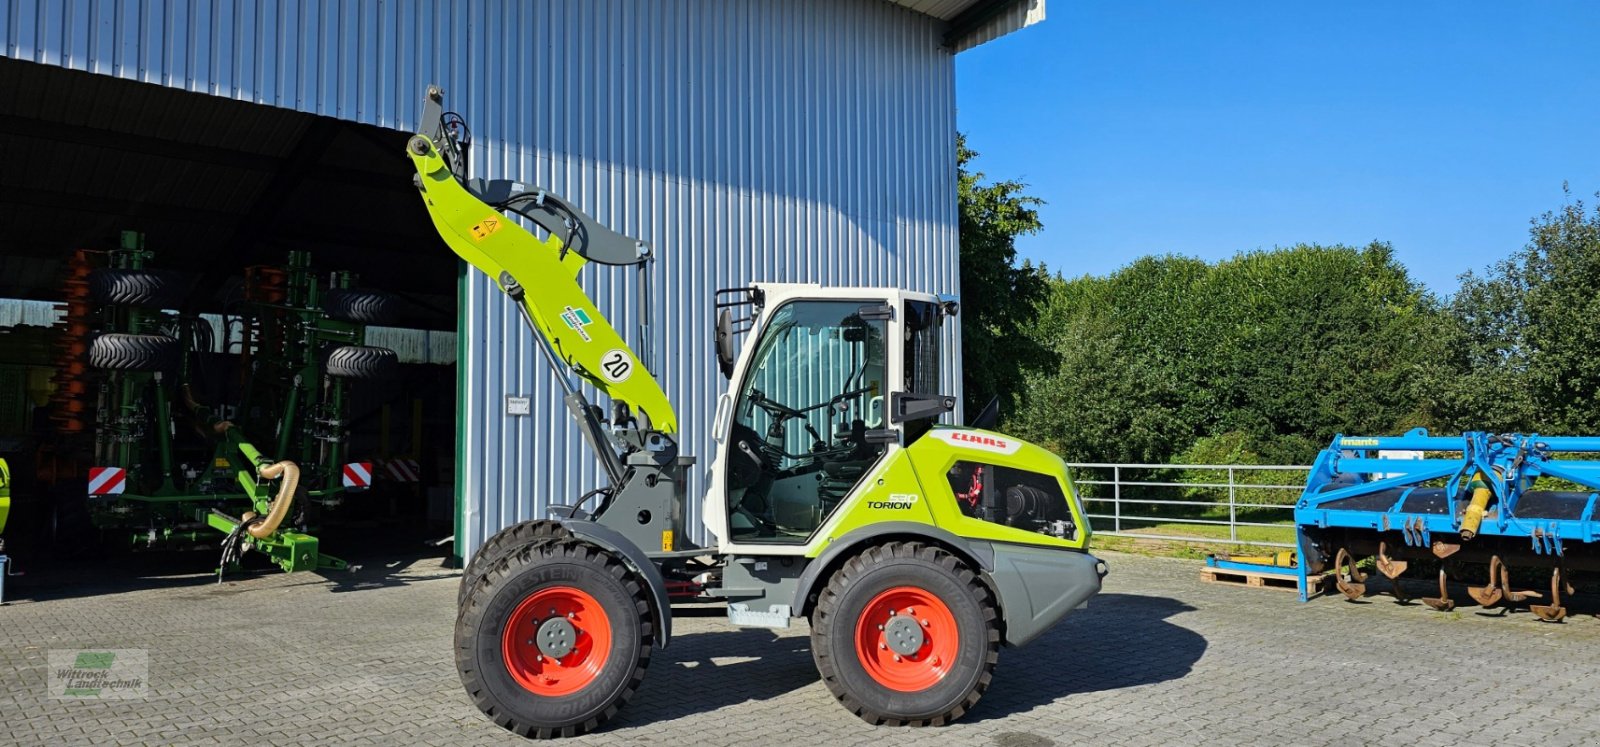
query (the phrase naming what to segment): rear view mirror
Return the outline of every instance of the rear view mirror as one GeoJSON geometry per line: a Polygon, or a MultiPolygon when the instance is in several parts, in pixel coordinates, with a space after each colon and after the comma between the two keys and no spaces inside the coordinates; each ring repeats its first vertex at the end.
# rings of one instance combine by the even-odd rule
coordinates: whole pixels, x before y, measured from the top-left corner
{"type": "Polygon", "coordinates": [[[994,396],[979,413],[968,422],[968,427],[986,430],[992,430],[998,421],[999,415],[999,403],[998,396],[994,396]]]}
{"type": "Polygon", "coordinates": [[[734,361],[732,317],[729,309],[723,308],[718,313],[715,326],[715,347],[719,368],[723,376],[730,380],[734,369],[734,361]]]}

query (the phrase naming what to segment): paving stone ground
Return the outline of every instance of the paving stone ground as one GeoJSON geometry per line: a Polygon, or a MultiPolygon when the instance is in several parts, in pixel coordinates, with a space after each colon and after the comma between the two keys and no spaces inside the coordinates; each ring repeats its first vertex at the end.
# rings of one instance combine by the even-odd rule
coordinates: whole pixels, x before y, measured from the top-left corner
{"type": "MultiPolygon", "coordinates": [[[[1540,624],[1524,612],[1499,620],[1468,608],[1447,615],[1377,599],[1364,605],[1323,598],[1302,606],[1290,593],[1201,584],[1196,562],[1107,553],[1113,571],[1102,595],[1028,648],[1003,650],[995,682],[977,709],[952,727],[920,730],[867,726],[836,705],[814,671],[805,626],[781,632],[728,629],[711,610],[680,611],[671,648],[657,655],[634,702],[603,732],[571,741],[587,745],[974,745],[1029,747],[1064,745],[1561,745],[1594,744],[1600,736],[1593,677],[1600,669],[1600,620],[1585,617],[1560,625],[1540,624]]],[[[480,716],[461,691],[449,656],[457,575],[437,559],[372,556],[358,573],[247,576],[218,586],[211,576],[173,574],[173,560],[153,569],[136,563],[93,573],[33,573],[13,603],[0,610],[0,743],[27,745],[303,744],[308,745],[524,745],[480,716]],[[51,700],[45,684],[48,649],[147,648],[150,690],[143,701],[51,700]]]]}

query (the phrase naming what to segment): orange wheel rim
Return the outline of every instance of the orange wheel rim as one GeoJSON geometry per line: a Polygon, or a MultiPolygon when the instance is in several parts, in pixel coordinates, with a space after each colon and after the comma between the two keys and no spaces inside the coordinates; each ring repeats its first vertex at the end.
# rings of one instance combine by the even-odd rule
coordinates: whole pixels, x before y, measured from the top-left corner
{"type": "Polygon", "coordinates": [[[524,599],[514,610],[504,629],[502,644],[503,661],[511,677],[525,689],[539,696],[563,696],[579,691],[596,679],[608,660],[612,643],[611,624],[604,610],[593,596],[574,587],[554,586],[537,590],[524,599]]]}
{"type": "Polygon", "coordinates": [[[884,591],[868,602],[857,622],[855,637],[858,659],[869,676],[880,685],[899,692],[915,692],[924,690],[942,681],[954,667],[959,648],[957,623],[948,606],[934,594],[916,587],[902,586],[884,591]]]}

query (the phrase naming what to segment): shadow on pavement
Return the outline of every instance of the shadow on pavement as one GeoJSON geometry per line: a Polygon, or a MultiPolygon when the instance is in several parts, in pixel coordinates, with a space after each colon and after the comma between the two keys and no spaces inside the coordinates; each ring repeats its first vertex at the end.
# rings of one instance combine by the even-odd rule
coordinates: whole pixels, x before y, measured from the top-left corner
{"type": "Polygon", "coordinates": [[[214,573],[195,572],[197,567],[204,569],[208,562],[214,568],[216,555],[209,553],[174,552],[156,555],[125,555],[121,557],[34,561],[16,564],[23,575],[6,580],[6,603],[37,602],[157,589],[215,586],[218,581],[214,573]]]}
{"type": "Polygon", "coordinates": [[[654,653],[641,690],[607,731],[632,727],[647,727],[653,723],[707,712],[731,705],[774,698],[809,685],[818,679],[806,635],[782,637],[762,629],[730,629],[721,631],[674,636],[667,651],[654,653]]]}
{"type": "Polygon", "coordinates": [[[970,722],[997,719],[1036,708],[1075,694],[1112,690],[1168,681],[1186,676],[1209,645],[1202,635],[1166,619],[1195,608],[1171,598],[1128,594],[1101,594],[1091,599],[1088,609],[1076,611],[1038,639],[1024,647],[1002,649],[993,684],[976,707],[962,721],[970,722]]]}
{"type": "MultiPolygon", "coordinates": [[[[1101,594],[1027,647],[1002,649],[993,685],[963,723],[998,719],[1046,705],[1075,694],[1127,688],[1185,677],[1208,647],[1204,637],[1166,618],[1195,609],[1171,598],[1125,594],[1101,594]]],[[[778,697],[816,682],[818,678],[806,635],[781,637],[769,631],[751,629],[676,635],[668,651],[655,653],[643,687],[612,728],[626,728],[701,713],[732,705],[778,697]]],[[[841,718],[851,717],[841,708],[841,718]]]]}
{"type": "Polygon", "coordinates": [[[401,586],[423,580],[454,577],[434,570],[424,573],[407,572],[420,560],[447,557],[450,548],[424,539],[417,530],[376,534],[336,536],[333,541],[323,540],[322,548],[351,563],[350,571],[323,570],[295,574],[289,582],[282,581],[283,572],[258,553],[245,553],[241,570],[230,571],[219,585],[215,570],[220,552],[209,545],[186,551],[126,552],[93,551],[74,558],[20,561],[12,558],[23,575],[6,579],[6,602],[37,602],[148,590],[189,588],[200,594],[229,595],[269,588],[318,584],[335,593],[401,586]]]}

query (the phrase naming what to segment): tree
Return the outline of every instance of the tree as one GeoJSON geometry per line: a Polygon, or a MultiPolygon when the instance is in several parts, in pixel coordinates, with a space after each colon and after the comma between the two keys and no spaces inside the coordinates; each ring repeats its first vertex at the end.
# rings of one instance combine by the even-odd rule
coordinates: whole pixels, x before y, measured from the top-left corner
{"type": "Polygon", "coordinates": [[[1589,210],[1580,199],[1533,220],[1528,245],[1480,275],[1469,271],[1461,277],[1461,288],[1449,304],[1451,325],[1446,329],[1452,353],[1451,365],[1441,372],[1442,408],[1449,423],[1457,429],[1579,434],[1593,434],[1600,426],[1600,323],[1600,210],[1589,210]]]}
{"type": "Polygon", "coordinates": [[[1013,422],[1020,435],[1046,444],[1074,461],[1155,462],[1171,461],[1206,437],[1230,434],[1236,448],[1272,461],[1306,461],[1336,433],[1386,433],[1429,423],[1430,413],[1417,405],[1426,366],[1440,358],[1438,302],[1409,277],[1386,244],[1375,243],[1364,248],[1310,246],[1246,253],[1216,264],[1175,256],[1142,258],[1106,278],[1055,279],[1027,334],[1058,356],[1056,367],[1026,377],[1026,406],[1013,422]]]}
{"type": "Polygon", "coordinates": [[[964,135],[957,135],[961,305],[963,340],[962,372],[967,410],[974,414],[994,397],[999,397],[1004,412],[1013,411],[1027,369],[1048,364],[1047,351],[1019,332],[1045,294],[1046,276],[1043,267],[1036,268],[1026,262],[1018,267],[1015,238],[1039,231],[1042,226],[1035,208],[1043,201],[1023,194],[1026,185],[1016,181],[985,182],[986,176],[971,167],[978,154],[967,147],[964,135]]]}

